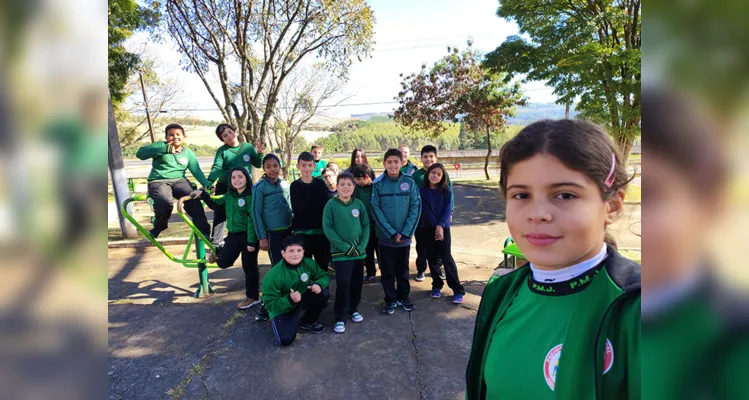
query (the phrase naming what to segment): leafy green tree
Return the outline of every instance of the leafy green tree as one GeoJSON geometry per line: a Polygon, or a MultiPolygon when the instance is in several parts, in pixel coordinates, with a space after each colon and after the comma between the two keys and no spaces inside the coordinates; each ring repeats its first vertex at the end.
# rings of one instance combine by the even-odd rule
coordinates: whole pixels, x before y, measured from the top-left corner
{"type": "Polygon", "coordinates": [[[134,0],[108,0],[108,7],[109,20],[108,27],[108,76],[109,91],[112,98],[113,105],[116,109],[127,96],[126,86],[129,78],[137,66],[140,60],[138,55],[127,51],[122,44],[135,32],[141,30],[154,30],[160,21],[159,2],[153,1],[144,6],[139,4],[134,0]]]}
{"type": "Polygon", "coordinates": [[[641,94],[641,14],[640,0],[502,0],[497,11],[497,16],[516,22],[522,34],[528,37],[511,36],[485,58],[485,66],[498,72],[507,72],[507,81],[517,74],[525,74],[525,79],[545,81],[552,86],[560,104],[570,104],[579,99],[576,108],[578,116],[605,125],[627,158],[634,140],[639,135],[641,94]]]}

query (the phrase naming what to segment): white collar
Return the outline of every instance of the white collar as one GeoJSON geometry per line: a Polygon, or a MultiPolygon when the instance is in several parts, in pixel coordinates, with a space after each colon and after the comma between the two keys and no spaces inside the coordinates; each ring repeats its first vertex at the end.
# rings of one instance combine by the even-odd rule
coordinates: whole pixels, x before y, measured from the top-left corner
{"type": "Polygon", "coordinates": [[[530,265],[534,280],[538,282],[549,283],[564,282],[580,275],[595,267],[603,261],[607,255],[607,248],[605,242],[597,255],[589,259],[574,265],[555,270],[543,270],[536,268],[532,262],[530,265]]]}

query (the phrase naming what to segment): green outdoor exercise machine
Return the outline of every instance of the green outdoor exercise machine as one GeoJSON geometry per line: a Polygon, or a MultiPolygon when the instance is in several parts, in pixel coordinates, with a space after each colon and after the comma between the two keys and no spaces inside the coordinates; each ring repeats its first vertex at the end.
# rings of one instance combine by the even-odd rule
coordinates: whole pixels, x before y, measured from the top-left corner
{"type": "Polygon", "coordinates": [[[517,268],[517,259],[524,259],[524,255],[519,249],[517,245],[511,237],[509,237],[504,241],[504,246],[502,252],[504,256],[504,267],[509,269],[508,261],[511,257],[512,263],[512,268],[515,269],[517,268]]]}
{"type": "Polygon", "coordinates": [[[217,264],[209,264],[206,259],[205,246],[208,246],[215,255],[215,249],[211,242],[202,234],[184,212],[183,205],[183,201],[200,201],[199,199],[193,200],[190,196],[186,196],[178,200],[178,214],[183,221],[189,226],[193,233],[189,237],[185,250],[181,258],[177,258],[168,251],[154,238],[150,234],[145,228],[136,221],[134,217],[127,212],[127,206],[132,202],[140,201],[147,202],[149,197],[145,194],[132,194],[131,197],[125,200],[122,205],[121,210],[123,214],[137,229],[142,234],[170,260],[186,268],[197,268],[199,276],[199,286],[194,295],[196,299],[205,294],[213,294],[215,292],[209,282],[208,275],[208,268],[218,268],[217,264]],[[196,259],[188,259],[192,243],[195,242],[196,259]]]}

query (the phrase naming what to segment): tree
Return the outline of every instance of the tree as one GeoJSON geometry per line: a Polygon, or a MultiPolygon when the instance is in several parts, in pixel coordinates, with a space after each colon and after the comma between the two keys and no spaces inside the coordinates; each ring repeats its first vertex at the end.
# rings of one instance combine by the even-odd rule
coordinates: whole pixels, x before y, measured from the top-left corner
{"type": "Polygon", "coordinates": [[[639,134],[641,94],[641,33],[640,0],[596,0],[592,1],[570,0],[501,0],[497,15],[517,23],[521,33],[528,36],[529,40],[512,35],[494,51],[487,55],[485,64],[489,69],[508,72],[506,80],[518,74],[526,74],[525,79],[547,81],[558,97],[557,104],[570,104],[579,99],[576,109],[580,117],[602,124],[608,129],[625,156],[628,157],[633,141],[639,134]]]}
{"type": "Polygon", "coordinates": [[[371,53],[373,42],[374,13],[364,0],[254,0],[199,0],[189,1],[169,0],[167,4],[168,30],[183,55],[183,68],[197,74],[226,121],[233,125],[244,140],[253,141],[257,138],[265,138],[269,125],[274,123],[272,117],[280,91],[294,69],[298,67],[301,61],[313,55],[325,60],[330,72],[345,79],[353,58],[361,59],[371,53]],[[208,75],[216,71],[218,79],[216,83],[208,75]]]}
{"type": "MultiPolygon", "coordinates": [[[[303,69],[298,69],[291,73],[289,80],[285,86],[279,90],[278,101],[274,116],[275,123],[269,126],[269,142],[273,148],[278,148],[284,162],[283,170],[284,176],[288,176],[288,167],[292,162],[291,158],[295,151],[295,145],[304,127],[317,113],[321,105],[342,89],[343,82],[329,75],[323,65],[317,64],[303,69]]],[[[339,101],[336,105],[345,100],[345,98],[339,101]]]]}
{"type": "Polygon", "coordinates": [[[440,60],[429,70],[423,64],[420,73],[413,73],[405,77],[401,83],[402,89],[396,98],[401,104],[394,113],[394,120],[412,130],[426,130],[437,136],[447,128],[445,121],[457,122],[459,118],[473,130],[482,131],[486,136],[487,152],[484,168],[486,179],[491,179],[488,170],[489,160],[492,154],[491,133],[504,131],[508,124],[507,119],[513,115],[517,106],[525,105],[527,101],[520,91],[519,83],[510,84],[506,83],[502,74],[495,71],[488,71],[481,66],[481,56],[472,47],[470,40],[467,49],[461,54],[457,48],[448,48],[448,54],[440,60]]]}
{"type": "Polygon", "coordinates": [[[108,47],[108,76],[109,91],[112,97],[113,106],[116,112],[118,107],[127,97],[125,87],[129,78],[140,61],[138,55],[128,51],[124,46],[124,42],[136,31],[143,30],[154,30],[160,21],[159,3],[155,1],[150,2],[147,6],[138,5],[135,0],[108,0],[108,47]]]}

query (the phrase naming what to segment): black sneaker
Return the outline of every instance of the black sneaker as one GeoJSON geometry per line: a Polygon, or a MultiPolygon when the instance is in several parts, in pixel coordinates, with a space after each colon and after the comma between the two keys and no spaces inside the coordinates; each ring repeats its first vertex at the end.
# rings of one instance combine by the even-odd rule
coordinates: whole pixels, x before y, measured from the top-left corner
{"type": "Polygon", "coordinates": [[[375,275],[368,275],[370,276],[365,276],[363,280],[364,283],[375,283],[375,275]]]}
{"type": "Polygon", "coordinates": [[[392,302],[387,304],[383,310],[383,314],[384,313],[391,315],[395,313],[394,312],[398,305],[398,302],[392,302]]]}
{"type": "Polygon", "coordinates": [[[313,323],[309,324],[304,323],[300,323],[299,328],[301,330],[305,332],[307,332],[311,331],[314,333],[319,334],[323,333],[324,329],[324,326],[318,322],[313,323]]]}
{"type": "Polygon", "coordinates": [[[408,300],[404,302],[398,302],[403,308],[406,311],[411,311],[415,308],[414,307],[413,303],[409,300],[408,300]]]}
{"type": "Polygon", "coordinates": [[[419,282],[423,281],[427,278],[425,276],[425,272],[417,272],[416,277],[415,275],[415,280],[419,282]]]}
{"type": "Polygon", "coordinates": [[[261,304],[255,317],[256,321],[260,322],[268,320],[269,316],[267,311],[264,306],[264,304],[261,304]]]}
{"type": "Polygon", "coordinates": [[[148,231],[151,237],[154,238],[154,239],[158,237],[161,231],[162,230],[156,230],[158,229],[154,228],[148,231]]]}
{"type": "Polygon", "coordinates": [[[446,280],[446,276],[445,273],[444,268],[442,265],[439,269],[439,276],[442,280],[446,280]]]}

